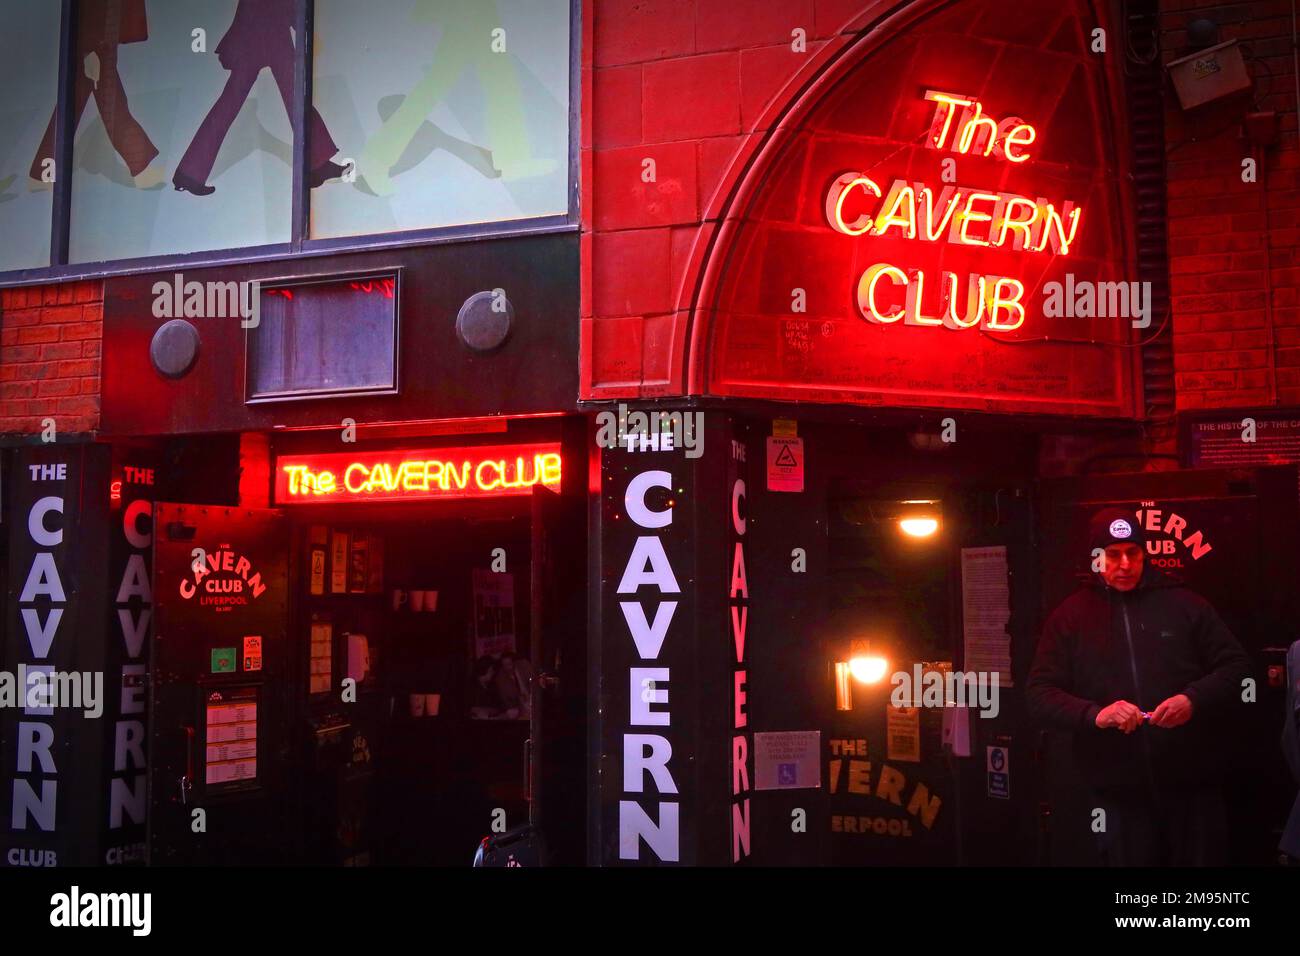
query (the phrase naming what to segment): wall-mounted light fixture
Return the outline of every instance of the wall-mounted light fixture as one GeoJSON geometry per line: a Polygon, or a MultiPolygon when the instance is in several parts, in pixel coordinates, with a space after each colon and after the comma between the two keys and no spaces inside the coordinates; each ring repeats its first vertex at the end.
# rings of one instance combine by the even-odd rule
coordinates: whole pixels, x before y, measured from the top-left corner
{"type": "Polygon", "coordinates": [[[852,697],[852,689],[851,670],[849,662],[841,661],[835,663],[834,667],[836,698],[836,710],[841,711],[851,711],[853,706],[852,697]]]}
{"type": "Polygon", "coordinates": [[[914,499],[901,502],[897,519],[898,528],[907,536],[920,539],[932,537],[940,528],[940,503],[931,499],[914,499]]]}
{"type": "Polygon", "coordinates": [[[879,683],[885,679],[889,669],[889,659],[867,640],[857,639],[850,641],[846,660],[835,661],[836,710],[847,711],[853,709],[853,691],[852,686],[854,682],[870,685],[879,683]]]}

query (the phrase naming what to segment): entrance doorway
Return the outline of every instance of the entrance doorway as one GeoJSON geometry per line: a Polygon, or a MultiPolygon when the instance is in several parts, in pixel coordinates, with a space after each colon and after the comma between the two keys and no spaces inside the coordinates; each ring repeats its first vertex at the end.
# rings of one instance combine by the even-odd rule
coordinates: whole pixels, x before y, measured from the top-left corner
{"type": "Polygon", "coordinates": [[[582,863],[585,778],[585,504],[540,487],[527,494],[480,501],[422,501],[300,507],[264,511],[158,504],[155,564],[157,615],[153,660],[151,860],[172,863],[297,862],[350,865],[470,865],[482,837],[534,823],[541,832],[548,862],[582,863]]]}

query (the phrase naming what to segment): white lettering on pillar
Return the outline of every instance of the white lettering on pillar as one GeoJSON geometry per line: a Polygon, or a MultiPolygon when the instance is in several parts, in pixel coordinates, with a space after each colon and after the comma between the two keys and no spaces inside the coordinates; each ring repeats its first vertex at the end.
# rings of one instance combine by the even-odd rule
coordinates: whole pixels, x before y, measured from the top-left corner
{"type": "Polygon", "coordinates": [[[641,793],[645,791],[644,774],[649,773],[658,792],[676,794],[678,790],[666,764],[672,755],[671,744],[665,737],[653,734],[626,734],[624,738],[624,767],[623,790],[628,793],[641,793]]]}
{"type": "Polygon", "coordinates": [[[619,858],[625,860],[638,860],[640,856],[640,841],[644,841],[657,858],[666,862],[677,862],[679,858],[679,803],[661,801],[658,805],[659,819],[657,823],[651,819],[640,805],[633,801],[619,801],[619,858]]]}
{"type": "MultiPolygon", "coordinates": [[[[630,727],[670,727],[669,690],[671,668],[662,665],[628,667],[628,732],[623,734],[622,790],[625,795],[645,793],[647,776],[660,795],[679,794],[671,769],[673,746],[666,736],[630,732],[630,727]]],[[[659,662],[679,601],[663,600],[663,596],[681,592],[662,539],[654,533],[637,536],[617,587],[618,595],[635,595],[644,586],[658,591],[655,605],[640,599],[619,601],[620,610],[639,660],[659,662]],[[647,606],[654,606],[653,618],[647,612],[647,606]]],[[[659,861],[679,862],[679,803],[663,800],[647,805],[627,799],[618,801],[619,860],[641,860],[643,844],[659,861]]],[[[639,528],[654,532],[672,525],[673,509],[671,500],[653,509],[646,499],[652,489],[672,490],[672,474],[663,470],[647,470],[633,476],[622,499],[627,517],[639,528]]]]}

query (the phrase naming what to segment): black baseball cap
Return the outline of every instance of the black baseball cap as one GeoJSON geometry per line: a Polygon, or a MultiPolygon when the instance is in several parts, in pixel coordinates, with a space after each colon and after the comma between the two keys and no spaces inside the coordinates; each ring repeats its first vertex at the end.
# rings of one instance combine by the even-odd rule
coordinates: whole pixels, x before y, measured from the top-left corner
{"type": "Polygon", "coordinates": [[[1089,546],[1094,549],[1099,548],[1103,549],[1111,545],[1125,543],[1133,543],[1143,547],[1145,540],[1142,528],[1133,510],[1115,507],[1098,510],[1092,517],[1089,524],[1089,546]]]}

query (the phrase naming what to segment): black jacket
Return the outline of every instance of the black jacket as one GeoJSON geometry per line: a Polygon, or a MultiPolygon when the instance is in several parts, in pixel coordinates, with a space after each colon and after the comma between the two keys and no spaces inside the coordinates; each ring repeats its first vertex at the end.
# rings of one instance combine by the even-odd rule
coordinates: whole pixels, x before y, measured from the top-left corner
{"type": "Polygon", "coordinates": [[[1079,768],[1096,787],[1110,789],[1161,791],[1217,782],[1223,771],[1229,736],[1241,703],[1242,681],[1252,673],[1251,660],[1209,603],[1148,563],[1136,588],[1126,593],[1105,586],[1099,575],[1061,604],[1046,621],[1026,687],[1027,700],[1032,718],[1050,728],[1072,732],[1079,768]],[[1181,693],[1192,701],[1193,717],[1179,728],[1166,729],[1143,723],[1131,734],[1095,727],[1097,712],[1117,700],[1125,700],[1150,713],[1164,700],[1181,693]]]}

